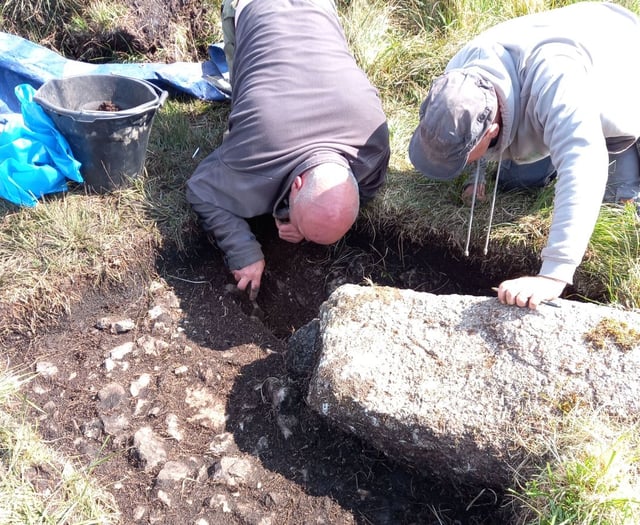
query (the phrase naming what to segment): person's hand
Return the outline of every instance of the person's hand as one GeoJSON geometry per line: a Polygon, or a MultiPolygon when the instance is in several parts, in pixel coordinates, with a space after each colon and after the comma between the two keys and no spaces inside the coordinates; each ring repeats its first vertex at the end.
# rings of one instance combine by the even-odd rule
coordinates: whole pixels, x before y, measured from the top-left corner
{"type": "MultiPolygon", "coordinates": [[[[470,206],[472,202],[473,194],[474,184],[467,184],[463,190],[461,197],[464,203],[468,206],[470,206]]],[[[482,202],[486,201],[486,184],[481,182],[482,183],[478,183],[476,191],[476,201],[482,202]]]]}
{"type": "Polygon", "coordinates": [[[567,284],[566,282],[551,278],[542,276],[528,276],[502,282],[498,289],[498,298],[502,304],[516,305],[520,307],[528,307],[534,310],[540,305],[542,301],[550,301],[559,297],[567,284]]]}
{"type": "Polygon", "coordinates": [[[280,238],[288,242],[294,243],[298,243],[304,240],[304,236],[300,233],[298,229],[289,222],[283,222],[277,219],[276,220],[276,225],[278,229],[280,238]]]}
{"type": "Polygon", "coordinates": [[[246,290],[248,286],[249,297],[252,302],[256,300],[260,287],[262,274],[263,274],[265,266],[265,260],[262,259],[258,261],[238,270],[233,270],[232,273],[237,282],[237,288],[242,291],[246,290]]]}

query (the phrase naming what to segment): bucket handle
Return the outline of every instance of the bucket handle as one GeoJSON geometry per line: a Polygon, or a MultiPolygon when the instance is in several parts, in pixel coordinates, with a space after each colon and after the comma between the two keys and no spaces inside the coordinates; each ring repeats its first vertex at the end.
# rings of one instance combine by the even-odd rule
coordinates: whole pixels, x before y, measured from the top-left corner
{"type": "Polygon", "coordinates": [[[140,105],[132,108],[115,112],[111,115],[107,112],[101,111],[84,111],[79,113],[73,117],[75,121],[85,123],[92,123],[99,119],[102,120],[114,119],[123,117],[139,115],[153,109],[157,109],[163,105],[168,96],[168,92],[158,87],[152,83],[143,79],[137,79],[147,84],[156,92],[158,99],[140,105]]]}

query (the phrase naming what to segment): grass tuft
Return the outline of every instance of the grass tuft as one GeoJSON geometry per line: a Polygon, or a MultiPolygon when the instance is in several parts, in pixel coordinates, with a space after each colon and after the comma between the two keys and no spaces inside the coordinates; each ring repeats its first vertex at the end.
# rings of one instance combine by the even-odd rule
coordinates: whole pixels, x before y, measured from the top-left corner
{"type": "Polygon", "coordinates": [[[119,523],[119,513],[112,496],[91,476],[97,464],[82,468],[75,466],[44,443],[33,426],[24,419],[25,400],[20,396],[20,388],[33,377],[4,370],[0,375],[0,520],[3,525],[19,525],[41,523],[72,523],[76,525],[106,525],[119,523]]]}
{"type": "Polygon", "coordinates": [[[519,525],[634,525],[640,522],[640,437],[637,426],[622,425],[597,413],[575,410],[570,412],[554,431],[550,431],[545,443],[547,462],[536,474],[530,476],[530,465],[521,465],[516,477],[518,485],[510,491],[511,502],[514,508],[515,523],[519,525]],[[521,477],[523,472],[527,473],[525,477],[521,477]]]}
{"type": "Polygon", "coordinates": [[[60,50],[59,43],[64,40],[69,33],[70,21],[83,12],[85,3],[80,0],[4,0],[0,8],[0,30],[19,35],[32,41],[46,45],[56,50],[60,50]]]}
{"type": "Polygon", "coordinates": [[[612,205],[603,205],[579,274],[587,289],[602,290],[608,301],[629,308],[640,308],[640,220],[633,205],[628,204],[623,207],[612,205]]]}

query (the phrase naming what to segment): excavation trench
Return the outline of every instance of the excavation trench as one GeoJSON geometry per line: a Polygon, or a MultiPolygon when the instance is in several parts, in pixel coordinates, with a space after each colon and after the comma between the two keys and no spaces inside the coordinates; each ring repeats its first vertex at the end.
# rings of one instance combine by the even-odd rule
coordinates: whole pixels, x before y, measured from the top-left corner
{"type": "Polygon", "coordinates": [[[304,381],[290,376],[284,359],[290,334],[317,316],[322,302],[340,284],[367,282],[434,293],[490,295],[497,278],[488,271],[431,246],[420,248],[393,239],[373,238],[355,230],[336,246],[294,245],[278,240],[272,220],[256,220],[251,224],[264,248],[267,266],[258,300],[265,319],[256,319],[247,296],[233,292],[233,280],[220,253],[202,236],[183,252],[167,246],[156,255],[154,284],[138,278],[116,290],[88,290],[58,325],[36,334],[15,334],[2,342],[10,367],[51,370],[51,376],[36,378],[24,388],[36,408],[30,414],[49,444],[81,466],[91,466],[91,475],[113,494],[122,515],[121,524],[156,523],[200,523],[296,525],[318,523],[351,525],[505,524],[502,496],[491,491],[474,492],[451,485],[433,475],[393,461],[358,438],[337,430],[305,404],[304,381]],[[155,435],[165,454],[158,465],[149,469],[136,451],[136,438],[142,431],[155,435]],[[202,465],[175,487],[158,490],[158,475],[165,465],[202,465]],[[120,404],[105,414],[99,398],[105,390],[123,392],[120,404]],[[231,481],[220,474],[228,464],[242,464],[245,479],[231,481]],[[130,320],[133,330],[114,331],[108,321],[130,320]]]}
{"type": "MultiPolygon", "coordinates": [[[[337,244],[329,247],[306,243],[295,245],[279,240],[271,219],[265,217],[252,221],[252,228],[262,245],[267,265],[257,302],[264,313],[262,324],[278,338],[286,339],[293,331],[316,317],[321,304],[335,288],[343,284],[375,284],[438,294],[496,295],[490,288],[497,285],[502,276],[499,268],[483,267],[480,259],[457,255],[443,248],[442,241],[417,246],[403,241],[396,236],[384,237],[379,235],[373,240],[367,232],[354,230],[337,244]]],[[[234,289],[232,276],[224,267],[222,254],[203,236],[186,255],[179,256],[167,252],[160,260],[160,272],[170,275],[168,280],[179,286],[180,282],[196,281],[209,284],[201,290],[223,284],[223,293],[233,297],[245,315],[251,315],[252,306],[244,294],[230,292],[234,289]]]]}

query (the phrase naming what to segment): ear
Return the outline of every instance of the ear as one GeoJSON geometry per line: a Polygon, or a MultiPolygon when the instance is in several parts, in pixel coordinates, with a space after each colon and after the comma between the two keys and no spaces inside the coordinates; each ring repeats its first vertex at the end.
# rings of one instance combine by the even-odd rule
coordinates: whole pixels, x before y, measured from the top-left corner
{"type": "Polygon", "coordinates": [[[303,185],[303,180],[301,176],[296,176],[292,183],[291,188],[291,190],[300,190],[300,189],[303,185]]]}
{"type": "Polygon", "coordinates": [[[495,138],[499,134],[500,130],[500,126],[497,122],[493,122],[487,131],[487,136],[491,139],[495,138]]]}

